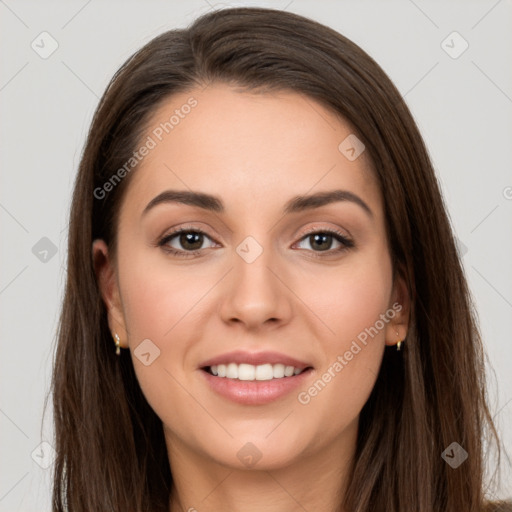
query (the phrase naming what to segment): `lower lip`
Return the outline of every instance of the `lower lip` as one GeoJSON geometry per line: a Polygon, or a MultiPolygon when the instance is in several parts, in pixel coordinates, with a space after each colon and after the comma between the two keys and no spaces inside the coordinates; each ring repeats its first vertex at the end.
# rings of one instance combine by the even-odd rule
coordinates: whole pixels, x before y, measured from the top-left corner
{"type": "Polygon", "coordinates": [[[206,380],[212,389],[223,397],[227,398],[236,403],[247,405],[263,405],[269,403],[287,395],[295,389],[303,385],[314,369],[310,368],[295,376],[263,381],[244,381],[222,377],[214,376],[207,371],[202,369],[200,370],[206,380]]]}

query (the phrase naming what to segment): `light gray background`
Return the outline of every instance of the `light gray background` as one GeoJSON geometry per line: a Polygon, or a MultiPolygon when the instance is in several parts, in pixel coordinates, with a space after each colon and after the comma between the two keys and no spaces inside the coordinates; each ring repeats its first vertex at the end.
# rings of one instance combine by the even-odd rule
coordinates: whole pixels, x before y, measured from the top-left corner
{"type": "MultiPolygon", "coordinates": [[[[512,443],[512,165],[512,69],[512,2],[503,0],[435,2],[423,0],[381,1],[293,1],[220,3],[211,1],[81,1],[39,2],[0,0],[1,67],[0,82],[1,175],[0,218],[2,232],[0,290],[1,317],[0,472],[0,511],[50,511],[50,469],[42,469],[36,462],[52,461],[50,447],[37,448],[42,440],[51,440],[51,409],[41,431],[43,399],[48,389],[55,332],[64,282],[66,253],[66,225],[71,189],[87,130],[98,99],[114,72],[134,51],[164,30],[187,25],[199,14],[228,5],[272,6],[305,15],[329,25],[355,41],[379,62],[406,98],[427,144],[443,188],[453,225],[461,244],[466,272],[480,317],[483,336],[495,376],[489,382],[492,410],[510,454],[512,443]],[[30,46],[42,31],[48,31],[60,46],[48,59],[42,59],[30,46]],[[440,45],[455,30],[469,43],[469,48],[455,60],[440,45]],[[58,252],[43,263],[31,250],[43,236],[54,242],[58,252]]],[[[496,493],[504,498],[512,494],[509,482],[496,493]]],[[[509,464],[505,466],[504,482],[512,481],[509,464]]],[[[461,41],[448,42],[457,51],[461,41]]]]}

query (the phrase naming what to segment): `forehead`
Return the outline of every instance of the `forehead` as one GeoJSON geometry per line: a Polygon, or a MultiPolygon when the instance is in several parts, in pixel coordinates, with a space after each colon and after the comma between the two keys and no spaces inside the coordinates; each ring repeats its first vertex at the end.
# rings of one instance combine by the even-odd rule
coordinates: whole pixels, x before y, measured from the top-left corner
{"type": "Polygon", "coordinates": [[[277,203],[281,206],[291,196],[337,188],[343,188],[364,196],[366,201],[380,207],[380,193],[366,153],[352,161],[339,149],[340,144],[353,134],[353,130],[347,122],[312,99],[296,92],[286,91],[259,93],[238,91],[224,84],[213,84],[203,89],[196,89],[176,94],[164,101],[151,117],[141,142],[150,148],[141,160],[132,178],[127,194],[143,208],[143,203],[167,188],[191,189],[226,197],[226,204],[247,202],[251,198],[250,206],[277,203]]]}

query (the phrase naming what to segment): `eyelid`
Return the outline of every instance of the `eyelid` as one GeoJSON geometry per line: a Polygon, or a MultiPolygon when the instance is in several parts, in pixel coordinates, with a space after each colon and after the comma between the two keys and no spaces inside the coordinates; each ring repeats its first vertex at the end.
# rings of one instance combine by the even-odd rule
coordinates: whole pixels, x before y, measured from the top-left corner
{"type": "Polygon", "coordinates": [[[330,228],[324,227],[316,226],[307,229],[295,243],[294,241],[294,246],[306,239],[312,234],[321,233],[328,234],[334,237],[342,246],[342,247],[335,249],[331,249],[324,251],[308,251],[316,257],[321,257],[329,255],[334,255],[348,249],[354,248],[355,244],[351,236],[344,234],[339,228],[329,227],[330,228]]]}
{"type": "Polygon", "coordinates": [[[350,233],[343,233],[340,228],[333,227],[317,226],[313,226],[315,227],[310,227],[305,230],[301,232],[301,239],[310,234],[320,232],[325,232],[337,234],[347,239],[351,238],[350,233]]]}
{"type": "MultiPolygon", "coordinates": [[[[339,228],[329,227],[316,226],[308,228],[300,234],[300,238],[294,242],[292,247],[305,239],[312,234],[319,233],[326,233],[335,237],[342,247],[335,249],[331,249],[324,251],[313,251],[309,250],[306,252],[311,252],[316,257],[320,257],[337,254],[347,249],[354,247],[355,245],[351,237],[342,232],[339,228]]],[[[165,235],[159,237],[156,245],[171,254],[184,257],[192,257],[200,254],[205,249],[197,249],[193,251],[188,251],[171,248],[166,246],[168,242],[176,237],[181,233],[193,232],[202,235],[211,240],[214,244],[219,244],[215,238],[210,235],[204,230],[198,227],[191,225],[185,225],[177,228],[165,235]]]]}
{"type": "Polygon", "coordinates": [[[164,231],[164,234],[158,236],[157,239],[159,241],[174,236],[183,232],[195,232],[203,234],[208,237],[214,241],[216,241],[214,237],[209,234],[208,230],[202,227],[197,226],[190,224],[186,224],[184,225],[178,225],[178,227],[174,227],[168,228],[164,231]]]}
{"type": "MultiPolygon", "coordinates": [[[[200,234],[204,236],[209,239],[216,244],[220,243],[204,229],[190,225],[183,225],[171,230],[171,231],[166,234],[162,235],[157,238],[156,245],[158,246],[162,246],[166,245],[169,241],[173,239],[182,233],[187,233],[192,232],[200,234]]],[[[194,254],[194,251],[179,251],[181,252],[185,252],[189,254],[194,254]]],[[[201,251],[201,249],[195,251],[201,251]]]]}

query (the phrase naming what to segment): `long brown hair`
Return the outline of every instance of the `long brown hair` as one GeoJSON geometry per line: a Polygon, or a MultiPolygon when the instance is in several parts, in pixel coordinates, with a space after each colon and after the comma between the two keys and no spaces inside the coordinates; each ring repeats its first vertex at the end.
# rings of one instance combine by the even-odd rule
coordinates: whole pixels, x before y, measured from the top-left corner
{"type": "Polygon", "coordinates": [[[170,95],[214,82],[222,82],[249,90],[292,90],[313,98],[349,122],[365,145],[385,201],[385,217],[394,270],[404,276],[412,302],[409,331],[403,351],[386,350],[376,385],[361,413],[355,460],[343,506],[350,512],[480,512],[484,505],[482,440],[497,437],[486,403],[482,346],[472,304],[436,176],[423,141],[403,98],[380,67],[359,47],[330,28],[296,14],[263,8],[233,8],[204,15],[185,30],[172,30],[158,36],[133,55],[114,76],[99,103],[84,148],[74,190],[70,216],[67,281],[59,327],[53,377],[53,397],[57,456],[54,468],[53,511],[168,511],[172,481],[161,421],[147,403],[138,384],[128,350],[117,358],[91,259],[92,240],[102,237],[114,253],[119,205],[133,171],[101,200],[93,194],[132,156],[152,114],[170,95]],[[449,466],[440,455],[454,441],[470,455],[456,470],[449,466]]]}

